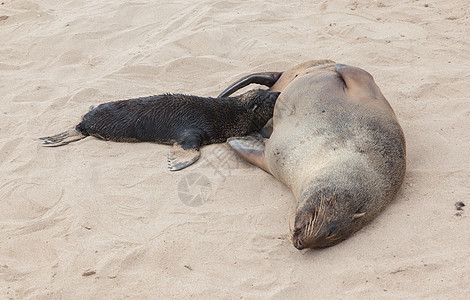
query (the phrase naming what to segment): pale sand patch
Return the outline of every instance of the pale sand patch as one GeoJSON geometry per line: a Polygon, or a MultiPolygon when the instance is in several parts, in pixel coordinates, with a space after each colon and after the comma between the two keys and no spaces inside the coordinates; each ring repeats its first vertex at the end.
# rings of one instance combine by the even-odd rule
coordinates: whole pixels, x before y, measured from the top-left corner
{"type": "Polygon", "coordinates": [[[152,2],[3,0],[0,6],[0,228],[0,298],[66,299],[179,298],[293,298],[467,298],[470,293],[470,41],[470,10],[467,0],[443,1],[279,1],[191,1],[152,2]],[[59,133],[76,124],[91,104],[168,92],[215,96],[233,80],[255,71],[280,71],[310,59],[330,59],[360,67],[371,72],[397,114],[407,138],[408,169],[404,185],[394,202],[370,225],[345,242],[324,250],[298,252],[288,239],[287,213],[294,198],[290,190],[266,173],[240,160],[225,144],[202,147],[201,161],[181,172],[168,172],[166,161],[168,145],[111,143],[90,138],[59,148],[42,148],[37,137],[59,133]],[[460,200],[466,204],[461,212],[453,205],[460,200]]]}

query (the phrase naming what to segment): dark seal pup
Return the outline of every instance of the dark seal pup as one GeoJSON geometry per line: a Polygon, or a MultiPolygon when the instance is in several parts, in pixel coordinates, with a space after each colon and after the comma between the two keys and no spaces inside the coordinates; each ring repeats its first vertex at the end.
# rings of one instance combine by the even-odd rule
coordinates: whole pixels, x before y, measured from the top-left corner
{"type": "MultiPolygon", "coordinates": [[[[298,249],[332,246],[344,240],[373,220],[394,197],[402,183],[405,172],[405,138],[394,112],[369,73],[361,69],[328,61],[309,61],[285,72],[269,90],[281,92],[274,109],[272,136],[266,144],[249,137],[228,139],[228,143],[240,156],[270,173],[291,188],[296,198],[295,212],[291,217],[291,229],[293,245],[298,249]]],[[[225,96],[235,91],[237,86],[243,86],[256,79],[246,77],[231,85],[221,96],[225,96]]]]}
{"type": "Polygon", "coordinates": [[[272,116],[275,103],[279,93],[263,90],[253,90],[236,97],[224,98],[207,98],[178,94],[168,94],[104,103],[85,114],[82,121],[74,128],[62,133],[53,136],[40,138],[45,146],[61,146],[88,136],[92,136],[107,140],[119,142],[154,142],[173,145],[168,155],[169,167],[172,171],[180,170],[190,165],[199,159],[200,155],[199,146],[215,143],[225,142],[227,138],[235,136],[243,136],[261,129],[272,116]]]}

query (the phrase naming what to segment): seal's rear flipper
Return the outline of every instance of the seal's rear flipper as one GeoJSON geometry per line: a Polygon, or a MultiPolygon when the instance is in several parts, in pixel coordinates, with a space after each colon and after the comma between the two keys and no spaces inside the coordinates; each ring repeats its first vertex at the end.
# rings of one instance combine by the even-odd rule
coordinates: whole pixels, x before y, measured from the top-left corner
{"type": "Polygon", "coordinates": [[[168,153],[168,166],[171,171],[177,171],[185,168],[197,161],[200,157],[200,153],[199,149],[189,149],[185,150],[179,143],[175,143],[168,153]]]}
{"type": "Polygon", "coordinates": [[[86,136],[81,133],[81,132],[74,128],[62,133],[52,136],[38,138],[43,141],[43,145],[47,147],[53,147],[62,146],[74,141],[80,140],[86,137],[86,136]]]}
{"type": "Polygon", "coordinates": [[[230,138],[226,141],[234,151],[241,157],[247,161],[259,167],[269,173],[271,173],[267,167],[264,156],[264,151],[265,147],[264,143],[255,138],[251,136],[244,137],[230,138]]]}
{"type": "Polygon", "coordinates": [[[254,73],[246,76],[229,85],[223,92],[218,95],[218,98],[223,98],[229,96],[238,90],[249,85],[254,83],[264,85],[268,87],[273,86],[283,73],[281,72],[264,72],[262,73],[254,73]]]}

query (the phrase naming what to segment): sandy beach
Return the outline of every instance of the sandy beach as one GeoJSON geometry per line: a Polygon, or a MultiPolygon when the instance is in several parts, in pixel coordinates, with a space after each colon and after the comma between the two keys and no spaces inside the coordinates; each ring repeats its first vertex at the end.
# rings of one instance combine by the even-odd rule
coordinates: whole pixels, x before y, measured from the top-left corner
{"type": "Polygon", "coordinates": [[[168,299],[173,298],[284,299],[468,299],[470,292],[470,25],[470,7],[467,0],[297,1],[110,1],[1,0],[0,13],[0,299],[168,299]],[[149,143],[114,143],[90,137],[63,147],[43,148],[38,137],[59,133],[77,124],[89,106],[111,101],[171,92],[214,97],[233,81],[252,72],[282,71],[310,59],[328,59],[362,68],[370,72],[393,108],[404,131],[407,143],[407,172],[403,186],[394,201],[370,225],[339,245],[321,250],[297,251],[288,236],[288,212],[295,198],[290,190],[269,174],[241,160],[225,143],[202,147],[200,161],[180,172],[170,172],[167,167],[168,146],[149,143]],[[466,204],[458,211],[457,201],[466,204]]]}

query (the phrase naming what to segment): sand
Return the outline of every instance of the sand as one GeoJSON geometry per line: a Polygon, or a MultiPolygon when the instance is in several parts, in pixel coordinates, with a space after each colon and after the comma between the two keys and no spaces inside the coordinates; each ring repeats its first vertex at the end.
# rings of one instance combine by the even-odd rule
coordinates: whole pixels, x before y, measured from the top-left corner
{"type": "Polygon", "coordinates": [[[277,299],[294,298],[407,299],[414,298],[467,299],[470,292],[470,95],[470,8],[467,0],[441,1],[434,0],[374,1],[214,1],[105,1],[1,0],[0,11],[0,299],[95,299],[220,298],[277,299]],[[147,143],[133,144],[108,142],[91,138],[59,148],[44,148],[36,138],[57,133],[75,125],[91,104],[169,92],[215,97],[230,82],[254,71],[282,71],[309,59],[329,59],[363,68],[371,73],[396,112],[407,138],[407,175],[398,196],[375,221],[345,242],[325,250],[297,251],[288,238],[288,212],[294,198],[290,190],[268,174],[239,159],[225,143],[203,147],[201,160],[182,172],[169,172],[166,161],[169,146],[147,143]],[[455,210],[458,200],[466,204],[462,211],[455,210]]]}

